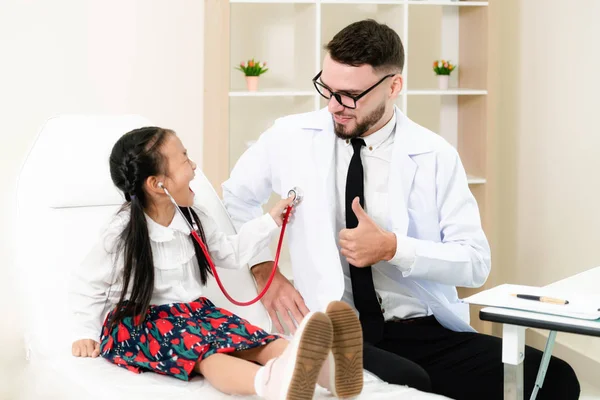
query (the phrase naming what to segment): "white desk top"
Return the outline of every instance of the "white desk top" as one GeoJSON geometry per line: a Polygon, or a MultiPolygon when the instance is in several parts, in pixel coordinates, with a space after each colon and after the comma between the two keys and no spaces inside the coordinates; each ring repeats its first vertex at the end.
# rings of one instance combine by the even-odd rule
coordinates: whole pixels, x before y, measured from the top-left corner
{"type": "MultiPolygon", "coordinates": [[[[480,311],[480,319],[487,321],[497,322],[530,327],[595,336],[600,336],[600,319],[595,321],[571,318],[511,309],[492,307],[486,307],[480,311]]],[[[600,285],[600,266],[589,270],[546,286],[548,288],[579,292],[580,293],[598,293],[600,285]]]]}
{"type": "Polygon", "coordinates": [[[563,289],[585,293],[598,293],[600,284],[600,266],[588,270],[545,286],[546,288],[563,289]]]}

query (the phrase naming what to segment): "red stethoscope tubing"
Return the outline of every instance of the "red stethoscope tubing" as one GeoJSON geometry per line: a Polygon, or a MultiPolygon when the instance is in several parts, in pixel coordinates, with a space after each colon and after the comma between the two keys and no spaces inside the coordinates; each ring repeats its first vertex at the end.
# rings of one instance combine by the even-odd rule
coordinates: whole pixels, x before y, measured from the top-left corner
{"type": "Polygon", "coordinates": [[[192,235],[201,248],[208,262],[217,283],[224,296],[232,303],[239,306],[249,306],[260,300],[266,293],[270,287],[274,278],[277,268],[284,235],[289,216],[292,209],[292,207],[288,205],[283,218],[282,227],[276,252],[276,255],[273,267],[268,280],[263,290],[259,293],[257,297],[249,301],[243,302],[233,299],[225,288],[220,279],[217,271],[206,246],[201,239],[196,230],[192,229],[192,235]]]}

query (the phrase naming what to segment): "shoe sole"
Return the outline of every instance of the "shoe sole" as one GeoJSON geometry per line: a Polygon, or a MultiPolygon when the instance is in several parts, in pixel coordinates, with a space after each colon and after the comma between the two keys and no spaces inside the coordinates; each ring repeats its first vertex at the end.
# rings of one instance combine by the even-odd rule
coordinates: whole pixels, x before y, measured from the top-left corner
{"type": "Polygon", "coordinates": [[[358,396],[362,392],[363,386],[363,337],[361,324],[355,312],[346,302],[336,301],[329,304],[326,311],[326,315],[330,318],[333,326],[334,335],[332,347],[335,369],[334,373],[335,379],[333,389],[334,395],[339,398],[350,398],[358,396]]]}
{"type": "Polygon", "coordinates": [[[312,400],[319,373],[327,357],[331,348],[333,337],[333,330],[331,321],[326,314],[319,312],[314,312],[309,318],[304,326],[298,346],[295,365],[285,399],[288,400],[312,400]]]}

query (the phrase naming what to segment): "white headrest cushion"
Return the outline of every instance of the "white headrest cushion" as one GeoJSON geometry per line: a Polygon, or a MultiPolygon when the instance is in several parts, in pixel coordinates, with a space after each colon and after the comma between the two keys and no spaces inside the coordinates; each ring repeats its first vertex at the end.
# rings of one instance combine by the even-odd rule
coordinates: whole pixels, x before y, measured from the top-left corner
{"type": "Polygon", "coordinates": [[[104,116],[66,115],[50,119],[44,126],[32,151],[36,169],[40,178],[40,188],[47,206],[55,208],[87,206],[118,205],[124,202],[123,196],[112,182],[109,169],[109,157],[113,146],[122,135],[133,129],[153,125],[150,121],[140,116],[134,115],[104,116]]]}

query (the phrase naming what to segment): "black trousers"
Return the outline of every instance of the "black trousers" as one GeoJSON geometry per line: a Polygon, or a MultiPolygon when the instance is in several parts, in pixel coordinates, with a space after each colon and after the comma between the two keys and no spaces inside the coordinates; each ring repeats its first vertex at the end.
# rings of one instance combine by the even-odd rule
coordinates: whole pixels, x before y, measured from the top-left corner
{"type": "MultiPolygon", "coordinates": [[[[381,342],[374,344],[364,343],[364,368],[388,383],[406,385],[420,390],[443,395],[456,400],[470,399],[503,400],[503,379],[502,346],[501,339],[492,336],[468,332],[454,332],[443,327],[433,316],[404,321],[386,322],[384,337],[381,342]]],[[[580,386],[575,373],[568,363],[552,356],[543,386],[536,399],[574,400],[579,398],[580,386]]],[[[529,398],[533,389],[542,355],[541,351],[527,346],[525,352],[524,371],[525,399],[529,398]]]]}

